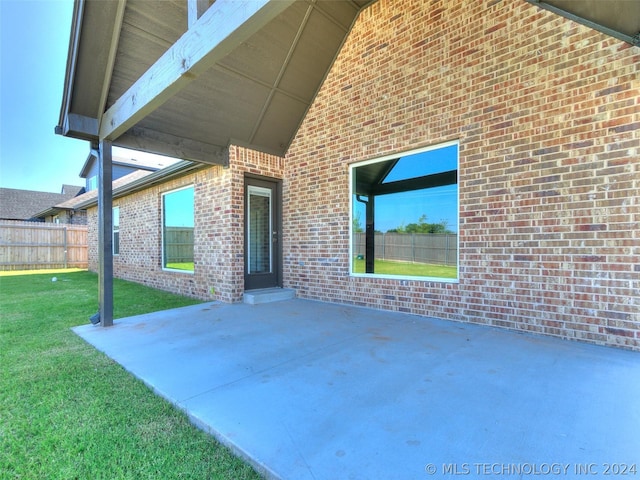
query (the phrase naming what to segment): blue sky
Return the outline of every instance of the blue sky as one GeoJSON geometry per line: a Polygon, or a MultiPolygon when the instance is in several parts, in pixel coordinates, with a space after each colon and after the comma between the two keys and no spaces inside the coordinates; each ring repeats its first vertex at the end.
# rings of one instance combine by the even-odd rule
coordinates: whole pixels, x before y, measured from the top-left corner
{"type": "Polygon", "coordinates": [[[180,190],[174,191],[163,196],[165,225],[169,227],[194,227],[194,188],[191,187],[180,190]]]}
{"type": "Polygon", "coordinates": [[[64,79],[73,4],[72,0],[0,0],[0,100],[0,187],[59,192],[63,183],[83,186],[84,181],[78,177],[89,151],[89,143],[54,135],[54,129],[58,122],[64,79]]]}
{"type": "MultiPolygon", "coordinates": [[[[375,201],[375,229],[382,232],[412,223],[417,223],[422,215],[426,215],[428,223],[438,223],[446,220],[448,230],[458,232],[458,190],[457,185],[446,185],[418,191],[411,191],[389,195],[379,195],[375,201]]],[[[384,183],[407,179],[457,169],[458,157],[458,148],[457,143],[440,148],[436,148],[403,157],[386,177],[384,183]]],[[[365,204],[353,200],[354,215],[359,216],[363,228],[365,224],[366,215],[365,204]]]]}
{"type": "MultiPolygon", "coordinates": [[[[457,187],[452,185],[429,189],[428,193],[422,192],[407,192],[403,194],[389,195],[384,195],[376,198],[376,230],[384,231],[417,222],[422,215],[427,215],[426,223],[438,223],[443,220],[447,222],[447,227],[454,232],[458,232],[457,209],[457,187]]],[[[362,213],[361,218],[365,218],[366,214],[362,213]]]]}
{"type": "MultiPolygon", "coordinates": [[[[54,129],[58,122],[64,81],[73,6],[73,0],[0,0],[0,187],[55,192],[60,192],[62,184],[85,185],[79,174],[89,152],[89,142],[62,137],[54,134],[54,129]]],[[[388,204],[384,198],[380,198],[377,207],[379,218],[377,227],[382,230],[417,221],[421,214],[427,214],[429,223],[447,219],[450,228],[457,231],[457,194],[454,188],[444,187],[433,190],[431,199],[415,198],[415,192],[410,192],[388,204]]],[[[410,176],[432,173],[417,165],[438,164],[437,170],[446,170],[435,157],[435,152],[419,156],[418,163],[408,166],[410,176]]],[[[114,149],[114,155],[128,155],[140,158],[144,154],[114,149]]]]}
{"type": "MultiPolygon", "coordinates": [[[[59,120],[73,8],[73,0],[0,0],[0,187],[53,192],[60,192],[62,184],[85,185],[79,174],[89,153],[89,142],[54,135],[54,129],[59,120]]],[[[127,155],[139,158],[143,155],[114,148],[113,155],[127,155]]]]}

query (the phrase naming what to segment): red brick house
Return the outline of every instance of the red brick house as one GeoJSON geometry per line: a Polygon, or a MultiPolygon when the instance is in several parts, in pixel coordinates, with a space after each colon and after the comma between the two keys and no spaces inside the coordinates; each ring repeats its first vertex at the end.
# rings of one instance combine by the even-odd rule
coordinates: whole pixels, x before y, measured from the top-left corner
{"type": "MultiPolygon", "coordinates": [[[[443,1],[379,0],[375,2],[280,2],[277,11],[265,13],[271,2],[247,20],[240,20],[234,35],[249,23],[254,27],[229,44],[213,45],[214,59],[185,71],[125,120],[118,119],[125,104],[141,97],[145,68],[136,73],[122,52],[133,44],[128,32],[145,3],[128,1],[117,30],[109,98],[99,109],[96,125],[75,119],[73,94],[64,101],[59,132],[72,136],[169,154],[200,163],[183,163],[113,191],[113,205],[118,211],[118,254],[113,257],[113,275],[199,298],[238,302],[246,290],[268,287],[293,288],[299,297],[401,311],[458,321],[478,323],[640,350],[640,50],[637,44],[640,14],[635,2],[610,2],[609,13],[598,12],[597,2],[573,2],[577,17],[557,15],[557,1],[550,11],[528,1],[443,1]],[[615,17],[632,23],[594,29],[596,21],[615,17]],[[192,73],[197,78],[172,97],[174,86],[192,73]],[[324,34],[332,48],[318,47],[324,34]],[[219,109],[230,117],[226,122],[217,117],[219,109]],[[251,79],[256,89],[240,84],[251,79]],[[132,80],[120,84],[126,72],[132,80]]],[[[98,269],[101,247],[97,227],[91,231],[90,267],[98,269]]],[[[211,9],[226,7],[220,0],[194,21],[192,29],[217,20],[211,9]]],[[[177,31],[167,45],[191,41],[188,30],[181,38],[177,31]]],[[[89,224],[100,225],[97,207],[89,208],[89,224]]],[[[163,46],[148,70],[163,62],[163,46]]],[[[82,90],[76,72],[66,82],[82,90]]]]}

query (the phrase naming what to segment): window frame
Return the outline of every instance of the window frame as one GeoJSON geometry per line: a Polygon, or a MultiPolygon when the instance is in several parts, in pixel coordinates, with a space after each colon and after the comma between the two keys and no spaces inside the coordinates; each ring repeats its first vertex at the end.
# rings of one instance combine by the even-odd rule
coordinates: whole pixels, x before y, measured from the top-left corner
{"type": "Polygon", "coordinates": [[[195,274],[195,257],[194,260],[194,265],[193,270],[188,270],[166,267],[166,261],[165,254],[166,256],[165,239],[165,197],[174,193],[185,190],[192,189],[193,191],[194,217],[193,221],[194,225],[194,239],[193,246],[195,255],[195,184],[190,184],[161,193],[160,223],[161,235],[161,268],[163,271],[170,272],[187,274],[191,275],[195,274]]]}
{"type": "Polygon", "coordinates": [[[460,141],[458,139],[440,143],[417,149],[399,152],[368,160],[353,163],[349,165],[349,276],[355,278],[378,279],[392,279],[404,281],[417,281],[433,283],[435,282],[452,284],[456,284],[460,282],[460,193],[459,185],[460,151],[460,141]],[[456,182],[456,212],[458,221],[458,225],[456,237],[456,278],[403,275],[397,275],[374,273],[364,273],[354,272],[354,229],[353,225],[354,219],[354,185],[356,168],[402,157],[410,156],[454,146],[456,146],[456,171],[458,174],[458,179],[456,182]]]}

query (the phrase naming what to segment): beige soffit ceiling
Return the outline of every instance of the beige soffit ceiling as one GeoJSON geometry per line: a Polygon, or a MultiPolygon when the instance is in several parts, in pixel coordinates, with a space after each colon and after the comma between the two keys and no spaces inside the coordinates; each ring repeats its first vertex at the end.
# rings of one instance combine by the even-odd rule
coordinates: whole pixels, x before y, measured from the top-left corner
{"type": "MultiPolygon", "coordinates": [[[[188,84],[168,97],[154,110],[112,140],[114,145],[163,154],[206,163],[225,163],[225,148],[232,143],[283,156],[286,151],[359,12],[370,0],[310,0],[284,1],[264,2],[278,9],[273,18],[256,15],[248,21],[261,22],[260,26],[235,44],[225,44],[226,53],[203,71],[189,70],[185,75],[188,84]]],[[[127,95],[128,91],[157,63],[169,56],[180,54],[181,41],[186,47],[197,38],[188,31],[187,0],[132,0],[124,1],[82,0],[76,3],[61,116],[57,133],[94,142],[103,138],[99,119],[127,95]]],[[[233,7],[244,2],[217,0],[197,22],[226,22],[224,15],[216,16],[214,10],[233,7]]]]}
{"type": "MultiPolygon", "coordinates": [[[[279,155],[284,155],[359,12],[373,0],[200,0],[76,0],[75,4],[61,113],[57,133],[94,142],[106,138],[116,145],[199,162],[224,164],[228,161],[227,146],[232,143],[279,155]],[[226,28],[231,32],[217,44],[209,40],[207,62],[194,59],[194,45],[226,28]],[[164,66],[178,71],[175,84],[168,82],[165,89],[156,97],[149,93],[164,73],[164,66]],[[189,15],[188,7],[195,5],[202,11],[199,19],[189,15]],[[145,110],[129,116],[128,111],[138,107],[136,103],[143,104],[145,110]],[[256,10],[242,18],[243,10],[256,10]],[[118,123],[118,114],[126,120],[118,123]],[[150,94],[152,99],[139,99],[150,94]]],[[[640,0],[526,0],[532,3],[637,45],[640,28],[640,0]]]]}
{"type": "Polygon", "coordinates": [[[534,4],[575,21],[636,46],[640,46],[640,0],[526,0],[530,3],[534,4]]]}

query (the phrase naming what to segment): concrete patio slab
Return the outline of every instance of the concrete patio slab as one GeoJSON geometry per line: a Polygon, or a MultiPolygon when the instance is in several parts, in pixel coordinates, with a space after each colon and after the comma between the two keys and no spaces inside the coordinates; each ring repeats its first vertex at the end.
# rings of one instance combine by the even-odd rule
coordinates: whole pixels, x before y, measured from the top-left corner
{"type": "Polygon", "coordinates": [[[409,315],[297,299],[259,305],[210,303],[117,320],[111,329],[85,325],[73,331],[147,383],[155,391],[188,413],[193,422],[215,436],[271,479],[400,479],[439,478],[455,476],[509,478],[581,478],[605,475],[612,465],[634,465],[640,477],[640,355],[633,352],[409,315]]]}

